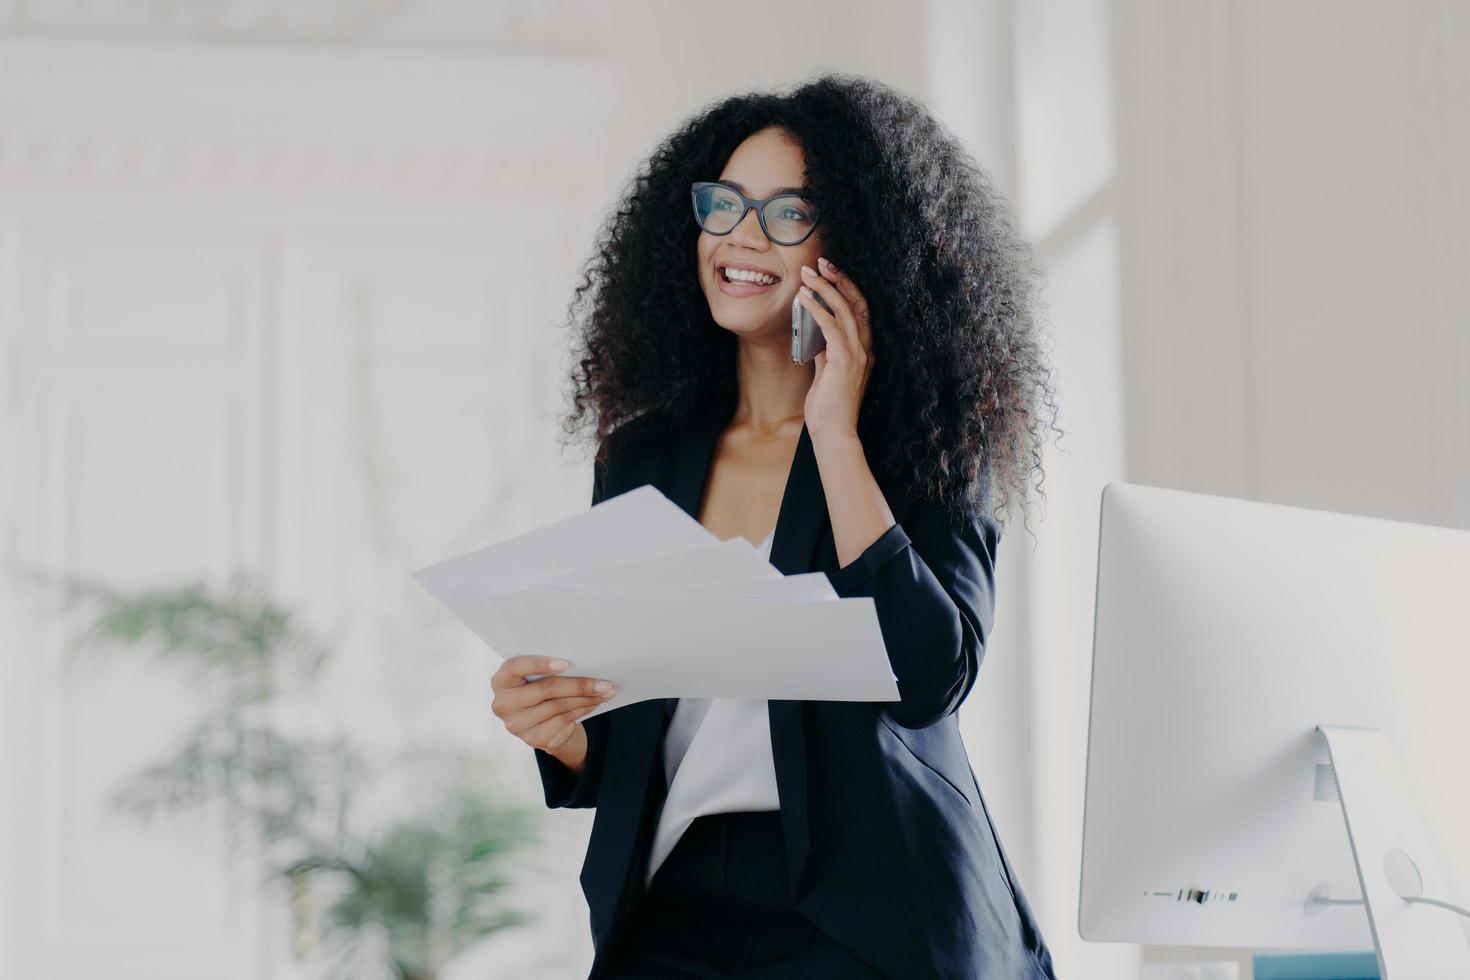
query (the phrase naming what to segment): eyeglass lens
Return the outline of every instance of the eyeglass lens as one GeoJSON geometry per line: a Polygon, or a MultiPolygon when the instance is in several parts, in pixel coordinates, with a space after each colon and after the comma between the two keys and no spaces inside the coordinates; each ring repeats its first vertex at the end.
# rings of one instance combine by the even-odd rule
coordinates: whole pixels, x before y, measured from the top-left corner
{"type": "MultiPolygon", "coordinates": [[[[815,221],[815,210],[798,195],[784,195],[768,201],[763,210],[764,223],[767,235],[777,244],[796,244],[809,234],[815,221]]],[[[732,230],[744,216],[745,206],[740,196],[731,189],[720,185],[711,185],[699,188],[695,195],[695,210],[700,226],[712,234],[725,234],[732,230]]]]}

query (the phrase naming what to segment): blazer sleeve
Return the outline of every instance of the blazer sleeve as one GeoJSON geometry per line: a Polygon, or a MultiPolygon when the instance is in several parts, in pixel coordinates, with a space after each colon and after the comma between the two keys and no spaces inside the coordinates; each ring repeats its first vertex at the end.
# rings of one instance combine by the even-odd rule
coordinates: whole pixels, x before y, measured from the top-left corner
{"type": "MultiPolygon", "coordinates": [[[[582,722],[588,741],[587,755],[580,773],[573,772],[554,756],[539,748],[533,750],[543,786],[546,806],[550,808],[591,808],[596,806],[602,771],[606,754],[610,712],[605,712],[582,722]]],[[[606,472],[604,460],[595,460],[592,505],[596,505],[604,499],[606,472]]]]}
{"type": "Polygon", "coordinates": [[[872,596],[893,673],[897,676],[900,701],[882,703],[881,708],[898,725],[911,729],[932,725],[958,709],[974,684],[994,619],[994,567],[1000,532],[996,522],[971,508],[956,515],[934,501],[919,499],[904,524],[894,523],[849,565],[827,575],[839,597],[872,596]]]}

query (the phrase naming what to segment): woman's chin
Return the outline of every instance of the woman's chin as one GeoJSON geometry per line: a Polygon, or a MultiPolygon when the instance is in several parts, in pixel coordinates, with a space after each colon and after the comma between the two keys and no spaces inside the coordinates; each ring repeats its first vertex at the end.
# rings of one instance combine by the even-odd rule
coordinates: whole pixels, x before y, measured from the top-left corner
{"type": "Polygon", "coordinates": [[[762,346],[780,347],[784,350],[789,348],[789,323],[726,316],[716,319],[716,323],[723,329],[735,335],[743,343],[751,343],[762,346]]]}

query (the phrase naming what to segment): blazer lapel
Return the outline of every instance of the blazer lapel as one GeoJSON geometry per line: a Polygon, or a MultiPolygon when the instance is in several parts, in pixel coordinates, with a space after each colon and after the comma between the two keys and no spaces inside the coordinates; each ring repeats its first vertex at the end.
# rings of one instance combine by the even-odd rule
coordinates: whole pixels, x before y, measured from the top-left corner
{"type": "MultiPolygon", "coordinates": [[[[785,575],[811,572],[823,529],[828,526],[828,511],[810,435],[803,423],[782,498],[771,548],[770,563],[785,575]]],[[[802,701],[773,699],[768,703],[772,746],[788,859],[788,874],[794,896],[809,852],[806,757],[802,701]]],[[[675,446],[674,464],[660,490],[697,521],[719,437],[729,419],[729,413],[713,410],[703,413],[686,428],[675,446]]],[[[671,715],[679,699],[669,698],[650,703],[647,719],[639,728],[653,745],[648,751],[654,752],[664,719],[671,715]]]]}
{"type": "MultiPolygon", "coordinates": [[[[769,700],[768,705],[773,752],[788,860],[788,875],[793,899],[798,891],[809,850],[806,759],[803,702],[796,700],[769,700]]],[[[809,433],[803,424],[784,494],[771,547],[770,563],[787,576],[813,570],[814,555],[823,529],[828,526],[828,510],[809,433]]]]}

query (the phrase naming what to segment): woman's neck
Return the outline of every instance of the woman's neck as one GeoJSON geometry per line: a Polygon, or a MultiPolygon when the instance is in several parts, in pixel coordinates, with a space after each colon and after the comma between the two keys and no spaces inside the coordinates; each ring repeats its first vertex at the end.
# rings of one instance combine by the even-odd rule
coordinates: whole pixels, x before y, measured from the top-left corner
{"type": "Polygon", "coordinates": [[[815,366],[792,363],[788,347],[784,342],[773,344],[742,340],[737,350],[736,369],[739,393],[731,424],[748,428],[754,432],[774,434],[795,424],[800,426],[806,397],[815,371],[815,366]]]}

